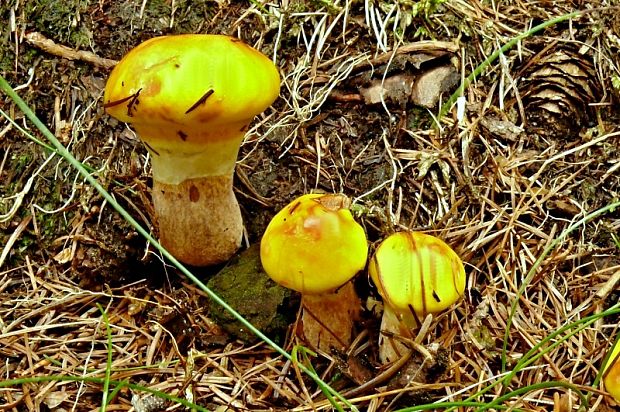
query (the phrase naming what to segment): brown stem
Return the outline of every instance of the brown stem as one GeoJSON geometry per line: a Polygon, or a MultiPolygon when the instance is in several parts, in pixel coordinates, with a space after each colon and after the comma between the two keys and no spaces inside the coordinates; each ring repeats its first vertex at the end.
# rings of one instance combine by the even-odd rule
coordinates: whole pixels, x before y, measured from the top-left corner
{"type": "Polygon", "coordinates": [[[343,350],[350,346],[354,323],[359,317],[361,303],[352,283],[349,281],[336,291],[317,295],[306,294],[302,296],[303,311],[302,316],[303,332],[306,342],[310,347],[328,352],[332,347],[343,350]]]}
{"type": "Polygon", "coordinates": [[[410,353],[411,349],[398,338],[412,339],[411,332],[396,314],[389,306],[384,304],[384,312],[382,318],[380,330],[381,330],[379,341],[379,356],[382,363],[385,364],[393,362],[410,353]]]}
{"type": "Polygon", "coordinates": [[[232,176],[215,176],[200,178],[188,179],[178,184],[168,184],[154,180],[153,189],[153,200],[155,212],[158,220],[160,242],[171,254],[184,263],[196,266],[206,266],[223,262],[229,259],[239,248],[241,241],[243,226],[240,210],[232,189],[232,176]]]}

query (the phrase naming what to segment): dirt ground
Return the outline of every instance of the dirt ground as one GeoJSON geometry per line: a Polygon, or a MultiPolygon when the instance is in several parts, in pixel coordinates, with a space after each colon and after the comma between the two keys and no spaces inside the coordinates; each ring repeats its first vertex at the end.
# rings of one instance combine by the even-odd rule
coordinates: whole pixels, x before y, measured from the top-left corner
{"type": "MultiPolygon", "coordinates": [[[[599,369],[619,330],[620,212],[615,207],[590,215],[620,200],[620,7],[618,1],[494,2],[478,0],[367,1],[85,0],[11,0],[0,3],[0,72],[54,134],[134,218],[155,234],[148,152],[132,130],[103,112],[102,93],[112,65],[133,47],[155,36],[184,33],[215,33],[236,36],[274,60],[282,77],[280,98],[255,120],[240,149],[234,184],[245,224],[244,249],[257,243],[273,215],[298,195],[317,191],[343,193],[352,198],[357,219],[367,232],[371,249],[392,232],[408,229],[434,234],[450,244],[466,264],[466,292],[458,305],[434,318],[427,329],[416,332],[420,349],[399,371],[380,364],[377,354],[380,314],[379,295],[363,270],[354,281],[364,305],[354,346],[343,352],[319,353],[309,360],[319,375],[361,410],[448,410],[449,402],[472,401],[458,410],[481,410],[498,398],[501,402],[491,408],[527,411],[616,410],[617,403],[599,387],[599,369]],[[577,10],[588,10],[528,36],[501,54],[463,90],[464,112],[458,116],[456,105],[439,118],[440,108],[469,74],[502,45],[536,25],[577,10]],[[491,388],[511,370],[515,375],[491,388]]],[[[0,96],[0,371],[0,410],[87,411],[96,409],[149,411],[190,409],[187,402],[209,410],[328,410],[332,407],[314,382],[289,361],[245,330],[165,260],[56,152],[7,95],[0,96]],[[163,392],[168,398],[154,397],[134,385],[163,392]]],[[[287,351],[304,342],[294,332],[300,297],[266,280],[251,249],[223,268],[192,268],[193,272],[287,351]]]]}

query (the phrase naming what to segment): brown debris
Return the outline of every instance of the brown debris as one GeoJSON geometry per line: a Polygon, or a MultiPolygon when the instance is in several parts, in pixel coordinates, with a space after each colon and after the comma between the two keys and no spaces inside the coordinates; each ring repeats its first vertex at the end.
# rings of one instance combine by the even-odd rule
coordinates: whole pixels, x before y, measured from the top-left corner
{"type": "Polygon", "coordinates": [[[453,66],[448,65],[434,68],[421,74],[414,83],[411,97],[412,103],[428,108],[432,108],[436,106],[441,96],[451,91],[457,83],[459,79],[458,73],[453,66]]]}
{"type": "Polygon", "coordinates": [[[455,43],[422,41],[401,46],[395,51],[386,53],[354,67],[353,71],[354,75],[348,82],[351,88],[356,88],[358,94],[337,90],[332,91],[330,97],[334,100],[345,103],[361,100],[368,105],[387,104],[404,107],[410,103],[427,108],[434,108],[442,97],[452,90],[459,80],[459,74],[450,59],[458,48],[455,43]]]}

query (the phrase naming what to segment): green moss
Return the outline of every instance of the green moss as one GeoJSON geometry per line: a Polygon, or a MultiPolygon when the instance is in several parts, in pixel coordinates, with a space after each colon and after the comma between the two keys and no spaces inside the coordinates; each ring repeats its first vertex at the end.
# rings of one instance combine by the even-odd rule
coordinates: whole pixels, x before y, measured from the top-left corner
{"type": "Polygon", "coordinates": [[[418,129],[431,124],[432,118],[429,113],[427,109],[420,106],[413,106],[408,112],[407,121],[407,125],[408,129],[413,130],[418,129]]]}
{"type": "Polygon", "coordinates": [[[31,0],[25,4],[26,21],[33,25],[35,30],[51,36],[57,41],[62,43],[70,47],[80,48],[89,44],[92,38],[92,34],[87,23],[89,6],[91,6],[91,1],[87,0],[31,0]]]}
{"type": "MultiPolygon", "coordinates": [[[[258,244],[243,252],[209,281],[206,285],[211,289],[248,320],[258,329],[278,340],[278,336],[285,331],[290,321],[280,310],[291,295],[290,291],[276,284],[263,271],[260,261],[258,244]]],[[[248,330],[230,314],[214,302],[209,303],[209,314],[223,329],[233,336],[248,342],[253,342],[258,339],[252,332],[248,330]]],[[[292,310],[290,314],[296,312],[292,310]]]]}

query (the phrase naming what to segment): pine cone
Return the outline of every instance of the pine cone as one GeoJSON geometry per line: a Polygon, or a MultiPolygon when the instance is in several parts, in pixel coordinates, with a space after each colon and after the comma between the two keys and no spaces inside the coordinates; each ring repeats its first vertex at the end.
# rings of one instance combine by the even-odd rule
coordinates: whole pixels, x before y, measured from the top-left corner
{"type": "Polygon", "coordinates": [[[593,111],[589,104],[597,102],[600,88],[594,67],[591,53],[580,53],[577,48],[568,43],[557,43],[553,48],[544,47],[541,51],[526,62],[521,74],[522,82],[519,88],[520,95],[524,105],[526,120],[526,130],[530,133],[535,133],[542,137],[555,138],[561,137],[568,138],[578,135],[582,128],[588,125],[593,117],[593,111]]]}

